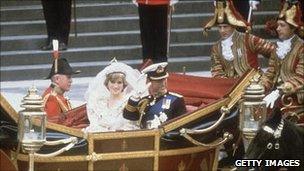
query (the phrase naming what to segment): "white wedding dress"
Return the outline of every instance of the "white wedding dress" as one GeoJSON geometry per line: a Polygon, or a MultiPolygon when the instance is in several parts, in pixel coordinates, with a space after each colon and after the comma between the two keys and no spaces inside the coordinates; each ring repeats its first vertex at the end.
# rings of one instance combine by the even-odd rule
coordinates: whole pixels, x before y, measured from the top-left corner
{"type": "MultiPolygon", "coordinates": [[[[87,101],[87,113],[90,123],[88,127],[83,130],[86,132],[103,132],[121,130],[130,130],[139,129],[137,122],[131,121],[124,119],[122,114],[125,106],[129,98],[133,92],[134,88],[138,84],[137,80],[140,76],[140,72],[123,63],[118,62],[114,61],[97,75],[94,79],[89,85],[87,92],[86,90],[85,98],[87,101]],[[114,72],[123,72],[126,76],[126,80],[128,84],[123,93],[123,98],[115,103],[110,109],[108,106],[108,101],[110,97],[110,93],[104,85],[106,75],[114,72]]],[[[143,81],[142,84],[146,84],[143,81]]]]}

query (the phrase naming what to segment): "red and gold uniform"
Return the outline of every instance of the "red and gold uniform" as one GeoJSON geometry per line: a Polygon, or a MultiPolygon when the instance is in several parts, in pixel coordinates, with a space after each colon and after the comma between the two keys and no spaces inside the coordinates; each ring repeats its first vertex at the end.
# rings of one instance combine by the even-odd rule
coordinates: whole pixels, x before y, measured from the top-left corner
{"type": "Polygon", "coordinates": [[[64,97],[63,92],[61,89],[54,84],[53,84],[47,89],[46,89],[43,95],[44,105],[45,112],[47,113],[47,118],[49,122],[60,123],[62,122],[63,118],[64,118],[63,113],[68,111],[71,110],[71,105],[68,99],[64,97]]]}
{"type": "Polygon", "coordinates": [[[282,112],[284,117],[292,121],[299,123],[304,123],[304,42],[300,37],[304,31],[304,24],[302,20],[303,14],[300,7],[300,1],[288,1],[283,0],[280,12],[276,22],[277,24],[276,31],[280,40],[276,44],[276,51],[273,52],[269,61],[269,65],[267,70],[260,80],[267,92],[272,91],[268,96],[270,100],[275,99],[278,97],[272,96],[275,92],[279,92],[279,99],[276,103],[282,112]]]}
{"type": "Polygon", "coordinates": [[[291,90],[287,93],[283,93],[281,100],[279,104],[284,114],[290,116],[290,115],[295,116],[301,117],[303,123],[304,107],[304,48],[303,41],[299,37],[295,35],[291,41],[291,51],[287,53],[284,59],[279,58],[275,52],[271,56],[269,60],[269,65],[268,69],[262,77],[261,80],[267,91],[271,90],[277,87],[283,87],[287,84],[291,86],[291,90]]]}
{"type": "Polygon", "coordinates": [[[254,68],[259,68],[258,61],[258,54],[261,54],[265,56],[269,56],[274,49],[274,45],[271,43],[265,40],[250,34],[234,31],[232,38],[233,45],[231,47],[234,59],[230,61],[225,59],[222,52],[221,41],[219,41],[212,47],[211,58],[212,64],[211,68],[211,72],[213,77],[221,77],[228,78],[239,77],[249,69],[254,68]]]}
{"type": "Polygon", "coordinates": [[[227,25],[231,27],[231,30],[227,29],[222,30],[222,34],[220,28],[219,29],[220,35],[225,33],[230,35],[229,37],[221,35],[222,39],[215,44],[212,48],[211,55],[212,66],[211,67],[211,72],[213,77],[234,78],[239,77],[243,74],[249,69],[259,67],[258,54],[262,54],[266,57],[269,57],[274,48],[273,44],[265,40],[255,36],[248,33],[241,33],[235,30],[235,28],[242,28],[246,30],[251,30],[250,25],[238,12],[235,8],[233,4],[232,0],[225,1],[216,1],[214,16],[203,28],[205,34],[210,29],[215,26],[227,25]]]}

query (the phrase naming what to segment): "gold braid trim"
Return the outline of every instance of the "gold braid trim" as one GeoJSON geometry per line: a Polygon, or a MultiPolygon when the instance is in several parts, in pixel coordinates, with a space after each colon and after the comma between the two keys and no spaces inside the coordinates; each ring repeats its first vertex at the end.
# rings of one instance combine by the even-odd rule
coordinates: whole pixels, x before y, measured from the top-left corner
{"type": "MultiPolygon", "coordinates": [[[[57,97],[59,96],[55,96],[59,104],[59,105],[63,112],[68,112],[66,111],[70,110],[70,106],[68,106],[70,105],[66,106],[63,101],[59,98],[57,97]]],[[[69,102],[68,103],[69,105],[69,102]]]]}
{"type": "Polygon", "coordinates": [[[144,99],[140,101],[138,105],[138,109],[140,116],[139,120],[138,121],[138,125],[141,125],[141,121],[144,114],[145,114],[144,110],[145,110],[149,102],[149,99],[144,99]]]}
{"type": "MultiPolygon", "coordinates": [[[[292,40],[292,50],[286,54],[286,57],[280,62],[282,62],[280,70],[282,81],[283,79],[283,82],[294,80],[294,78],[297,74],[296,71],[293,70],[292,67],[297,59],[297,52],[301,50],[300,49],[302,45],[303,44],[298,42],[298,40],[301,38],[295,37],[292,40]]],[[[299,83],[292,81],[294,85],[295,86],[299,86],[299,83]]]]}
{"type": "Polygon", "coordinates": [[[43,99],[43,106],[45,107],[47,101],[50,96],[50,93],[49,93],[45,95],[43,99]]]}
{"type": "MultiPolygon", "coordinates": [[[[224,11],[225,11],[224,8],[224,2],[218,2],[217,4],[218,8],[217,13],[218,11],[217,15],[217,19],[218,23],[223,23],[224,21],[225,14],[224,11]]],[[[229,5],[226,5],[226,9],[228,6],[229,5]]]]}
{"type": "Polygon", "coordinates": [[[129,104],[128,103],[125,107],[125,109],[131,112],[136,112],[137,110],[137,108],[129,104]]]}
{"type": "Polygon", "coordinates": [[[210,28],[214,26],[217,20],[218,11],[219,10],[215,9],[214,19],[213,17],[203,28],[203,34],[205,35],[208,33],[206,31],[210,29],[210,28]]]}
{"type": "Polygon", "coordinates": [[[48,100],[50,96],[54,96],[56,99],[60,107],[63,112],[68,112],[66,111],[71,110],[71,105],[69,101],[67,99],[67,104],[68,102],[67,106],[65,105],[61,99],[57,97],[57,93],[53,91],[49,92],[51,93],[46,94],[44,98],[43,99],[43,105],[45,108],[46,103],[48,100]]]}

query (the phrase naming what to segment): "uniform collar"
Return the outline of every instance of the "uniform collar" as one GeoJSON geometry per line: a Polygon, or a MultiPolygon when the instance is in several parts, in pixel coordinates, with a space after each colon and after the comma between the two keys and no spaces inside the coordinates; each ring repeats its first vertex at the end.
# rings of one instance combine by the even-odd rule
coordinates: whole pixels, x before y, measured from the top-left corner
{"type": "Polygon", "coordinates": [[[292,39],[296,37],[295,34],[293,35],[288,39],[279,41],[279,42],[286,43],[291,43],[292,39]]]}
{"type": "Polygon", "coordinates": [[[233,43],[232,39],[235,33],[235,30],[229,37],[224,40],[221,41],[222,53],[223,56],[226,60],[231,61],[234,59],[234,56],[232,50],[231,46],[232,48],[233,43]]]}
{"type": "Polygon", "coordinates": [[[221,41],[222,44],[228,44],[226,43],[230,44],[232,41],[232,37],[234,36],[235,32],[234,30],[233,33],[227,38],[221,41]]]}
{"type": "Polygon", "coordinates": [[[56,83],[52,82],[51,85],[52,91],[56,93],[56,94],[63,95],[65,91],[60,88],[56,83]]]}
{"type": "Polygon", "coordinates": [[[166,93],[158,94],[154,96],[155,95],[150,95],[149,97],[156,99],[157,99],[166,95],[167,94],[168,94],[168,91],[166,91],[166,93]]]}
{"type": "Polygon", "coordinates": [[[276,52],[277,56],[281,59],[284,59],[288,52],[289,53],[291,50],[292,39],[296,36],[294,35],[290,38],[282,41],[278,41],[277,44],[276,52]]]}

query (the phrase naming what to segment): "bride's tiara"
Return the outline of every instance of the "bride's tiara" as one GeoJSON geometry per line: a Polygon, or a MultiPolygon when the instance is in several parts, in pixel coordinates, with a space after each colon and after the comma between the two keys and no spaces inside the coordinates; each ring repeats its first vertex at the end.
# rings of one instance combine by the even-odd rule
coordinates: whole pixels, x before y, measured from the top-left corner
{"type": "Polygon", "coordinates": [[[125,77],[127,75],[123,72],[119,71],[116,72],[116,71],[108,73],[107,74],[107,75],[112,74],[117,74],[121,75],[125,77]]]}

